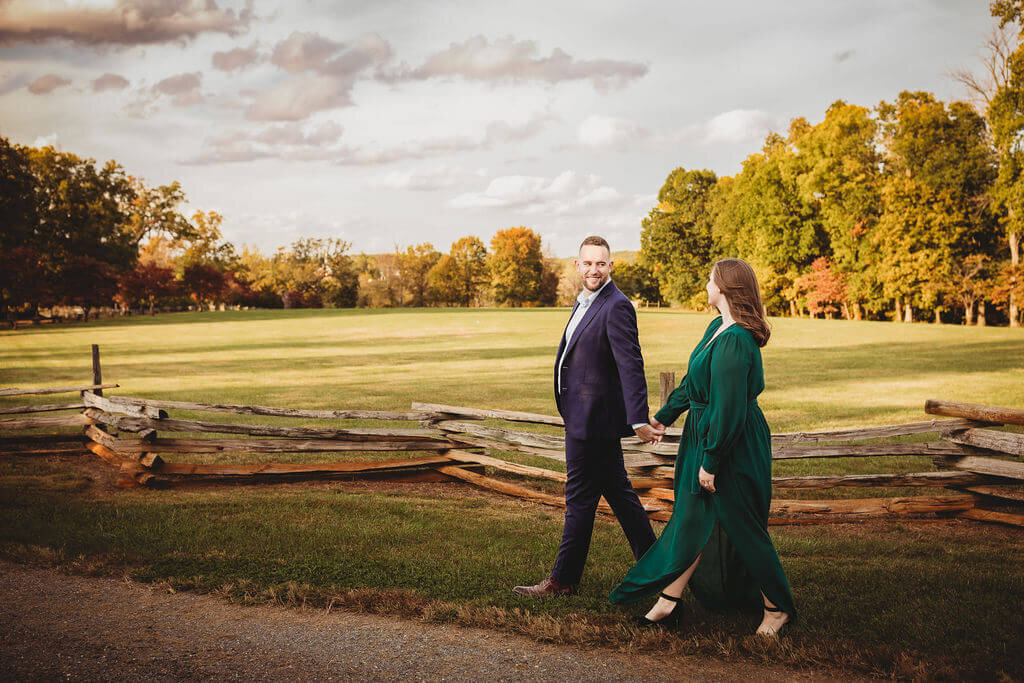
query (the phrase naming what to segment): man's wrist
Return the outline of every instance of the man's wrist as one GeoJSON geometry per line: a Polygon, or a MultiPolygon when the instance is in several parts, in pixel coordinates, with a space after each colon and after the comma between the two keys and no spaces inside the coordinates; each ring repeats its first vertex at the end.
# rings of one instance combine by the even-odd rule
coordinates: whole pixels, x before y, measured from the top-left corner
{"type": "Polygon", "coordinates": [[[630,426],[634,429],[634,431],[640,428],[641,427],[645,426],[649,423],[637,423],[630,426]]]}

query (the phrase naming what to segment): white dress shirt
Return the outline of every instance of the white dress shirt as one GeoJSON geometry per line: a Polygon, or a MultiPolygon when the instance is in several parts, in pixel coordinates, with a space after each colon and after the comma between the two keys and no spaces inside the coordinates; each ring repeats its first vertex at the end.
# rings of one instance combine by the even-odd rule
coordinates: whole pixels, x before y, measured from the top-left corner
{"type": "MultiPolygon", "coordinates": [[[[558,391],[561,392],[561,376],[565,355],[568,350],[571,339],[582,319],[597,296],[611,281],[610,277],[598,290],[592,293],[585,288],[580,293],[577,298],[578,305],[573,313],[566,327],[565,334],[565,347],[558,363],[558,391]]],[[[645,423],[639,423],[631,426],[635,429],[641,427],[645,423]]]]}

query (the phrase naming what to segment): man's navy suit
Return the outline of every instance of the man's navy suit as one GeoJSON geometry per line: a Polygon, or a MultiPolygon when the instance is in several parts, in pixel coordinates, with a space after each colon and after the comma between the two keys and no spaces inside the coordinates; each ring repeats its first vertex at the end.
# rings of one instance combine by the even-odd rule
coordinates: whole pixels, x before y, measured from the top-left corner
{"type": "Polygon", "coordinates": [[[610,281],[595,295],[567,344],[564,333],[556,356],[555,379],[556,405],[565,422],[567,475],[565,524],[562,541],[551,577],[562,585],[574,585],[579,583],[589,548],[597,505],[603,495],[619,520],[636,558],[640,558],[656,540],[648,518],[626,475],[620,441],[620,437],[633,435],[632,424],[648,424],[648,403],[643,361],[639,344],[635,310],[628,298],[610,281]]]}

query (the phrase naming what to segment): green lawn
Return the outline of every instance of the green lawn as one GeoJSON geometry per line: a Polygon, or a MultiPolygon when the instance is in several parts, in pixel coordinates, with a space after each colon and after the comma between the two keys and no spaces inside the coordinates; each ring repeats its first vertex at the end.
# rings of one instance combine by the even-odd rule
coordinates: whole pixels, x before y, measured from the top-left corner
{"type": "MultiPolygon", "coordinates": [[[[708,615],[695,606],[679,634],[640,634],[627,624],[631,611],[610,605],[604,597],[630,566],[628,551],[614,520],[599,520],[582,592],[571,599],[536,604],[510,595],[513,583],[540,578],[550,568],[561,527],[560,512],[479,493],[461,485],[369,485],[343,483],[171,491],[97,489],[90,469],[73,460],[20,458],[0,461],[0,550],[13,559],[51,562],[73,571],[126,572],[137,579],[220,593],[241,600],[342,605],[439,621],[453,621],[526,633],[538,638],[789,662],[810,668],[823,661],[865,672],[910,677],[1024,677],[1024,533],[966,522],[912,523],[771,528],[802,612],[801,622],[779,648],[737,637],[752,631],[758,619],[747,615],[708,615]]],[[[91,376],[89,344],[100,344],[105,380],[122,384],[112,393],[193,401],[253,403],[310,408],[408,409],[412,400],[552,413],[551,365],[568,310],[390,310],[386,311],[271,311],[187,313],[0,332],[0,386],[47,386],[85,383],[91,376]]],[[[1024,330],[777,319],[764,354],[767,388],[759,400],[774,431],[810,430],[922,420],[926,397],[1024,407],[1024,330]]],[[[681,379],[683,363],[711,317],[668,311],[640,311],[640,327],[653,405],[657,402],[658,371],[674,370],[681,379]]],[[[872,458],[777,464],[776,474],[930,470],[928,459],[872,458]]],[[[66,401],[59,396],[0,399],[0,405],[66,401]]],[[[282,420],[213,415],[204,418],[296,424],[282,420]]]]}

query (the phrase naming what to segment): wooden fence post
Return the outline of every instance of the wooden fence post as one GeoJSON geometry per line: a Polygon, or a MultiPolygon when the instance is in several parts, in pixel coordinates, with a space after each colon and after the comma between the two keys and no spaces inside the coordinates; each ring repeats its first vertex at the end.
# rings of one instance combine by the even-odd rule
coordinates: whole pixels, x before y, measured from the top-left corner
{"type": "Polygon", "coordinates": [[[665,406],[669,396],[675,387],[675,372],[660,372],[660,406],[665,406]]]}
{"type": "MultiPolygon", "coordinates": [[[[92,352],[93,385],[102,385],[102,375],[100,362],[99,349],[98,344],[91,344],[92,352]]],[[[102,396],[102,389],[98,388],[93,391],[97,396],[102,396]]]]}

